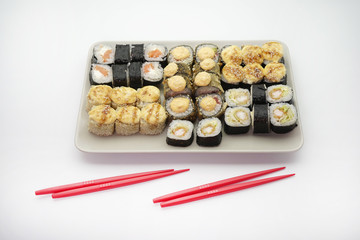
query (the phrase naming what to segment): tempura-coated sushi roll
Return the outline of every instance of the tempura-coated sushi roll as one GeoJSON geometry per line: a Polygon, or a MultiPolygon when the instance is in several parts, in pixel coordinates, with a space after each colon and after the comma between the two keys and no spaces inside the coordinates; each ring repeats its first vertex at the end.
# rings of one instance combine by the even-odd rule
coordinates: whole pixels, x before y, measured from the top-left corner
{"type": "Polygon", "coordinates": [[[118,44],[116,45],[115,56],[115,64],[122,64],[130,62],[131,58],[130,57],[130,45],[128,44],[118,44]]]}
{"type": "Polygon", "coordinates": [[[166,100],[165,107],[168,114],[170,120],[179,120],[177,119],[184,120],[188,120],[194,122],[196,119],[196,111],[195,106],[191,98],[187,95],[177,95],[179,96],[169,98],[166,100]]]}
{"type": "Polygon", "coordinates": [[[265,85],[263,84],[256,84],[251,86],[251,90],[252,102],[254,104],[265,104],[266,102],[266,91],[267,89],[265,85]]]}
{"type": "Polygon", "coordinates": [[[159,62],[161,63],[164,68],[165,66],[163,65],[167,63],[166,62],[168,52],[167,47],[163,45],[150,43],[145,46],[144,53],[144,57],[146,61],[151,62],[159,62]]]}
{"type": "Polygon", "coordinates": [[[220,76],[220,68],[219,64],[214,61],[213,59],[208,58],[201,61],[202,62],[197,62],[193,67],[193,74],[195,75],[199,73],[200,72],[205,71],[211,73],[213,73],[219,76],[220,76]]]}
{"type": "Polygon", "coordinates": [[[135,89],[140,88],[143,86],[143,81],[141,71],[142,63],[140,62],[131,62],[128,67],[129,85],[129,87],[131,87],[135,89]]]}
{"type": "Polygon", "coordinates": [[[196,104],[198,108],[198,117],[199,119],[206,118],[217,117],[221,117],[223,114],[226,108],[226,104],[223,100],[221,95],[217,94],[209,94],[205,95],[202,95],[196,98],[196,104]]]}
{"type": "Polygon", "coordinates": [[[126,106],[124,107],[120,107],[116,110],[117,114],[117,118],[115,122],[115,132],[116,134],[126,136],[135,134],[139,132],[140,128],[139,121],[140,123],[140,109],[136,107],[132,106],[126,106]]]}
{"type": "Polygon", "coordinates": [[[170,49],[168,56],[168,63],[174,62],[177,63],[184,63],[190,66],[193,64],[194,58],[194,51],[191,46],[185,45],[179,45],[181,46],[172,47],[174,48],[170,49]]]}
{"type": "Polygon", "coordinates": [[[114,132],[114,124],[117,117],[116,111],[108,105],[100,105],[93,107],[89,112],[89,117],[88,128],[89,132],[99,136],[109,136],[113,134],[114,132]]]}
{"type": "Polygon", "coordinates": [[[173,63],[169,63],[164,69],[164,78],[168,78],[173,76],[176,75],[186,75],[190,77],[192,76],[192,70],[189,66],[184,63],[177,63],[171,62],[173,63]]]}
{"type": "Polygon", "coordinates": [[[220,57],[222,64],[226,64],[232,62],[238,65],[241,65],[242,63],[242,53],[241,48],[235,45],[225,45],[221,50],[220,57]]]}
{"type": "Polygon", "coordinates": [[[111,100],[110,96],[112,89],[112,88],[106,85],[94,85],[93,87],[92,85],[87,95],[87,101],[86,110],[87,112],[91,110],[92,108],[93,107],[99,105],[109,105],[111,104],[111,100]]]}
{"type": "Polygon", "coordinates": [[[284,63],[283,52],[283,48],[281,43],[277,42],[268,42],[264,44],[261,46],[264,58],[264,64],[266,65],[271,62],[277,62],[284,63]]]}
{"type": "Polygon", "coordinates": [[[243,82],[245,84],[241,85],[246,88],[249,88],[251,85],[259,83],[263,80],[264,76],[264,70],[262,66],[260,64],[256,63],[246,65],[243,69],[244,73],[245,74],[243,82]]]}
{"type": "Polygon", "coordinates": [[[270,132],[269,113],[268,104],[254,104],[253,109],[253,116],[254,114],[253,121],[253,132],[254,134],[259,133],[268,133],[270,132]]]}
{"type": "Polygon", "coordinates": [[[285,65],[281,63],[270,63],[266,65],[264,69],[264,80],[267,86],[270,86],[276,84],[286,84],[287,80],[286,69],[285,65]]]}
{"type": "Polygon", "coordinates": [[[167,144],[174,146],[186,147],[192,144],[194,137],[194,132],[193,134],[194,127],[193,123],[189,121],[185,120],[173,120],[169,125],[167,133],[167,137],[166,140],[167,144]]]}
{"type": "Polygon", "coordinates": [[[200,72],[194,76],[194,80],[193,84],[195,91],[199,88],[201,87],[212,86],[217,88],[222,92],[224,92],[223,88],[222,88],[219,76],[213,73],[205,72],[200,72]]]}
{"type": "Polygon", "coordinates": [[[241,107],[230,107],[225,110],[224,124],[224,129],[225,133],[230,134],[239,134],[246,133],[249,131],[251,123],[251,117],[249,108],[241,107]]]}
{"type": "Polygon", "coordinates": [[[163,68],[162,68],[160,63],[158,62],[144,62],[142,66],[142,70],[143,83],[145,86],[148,85],[152,85],[156,86],[160,85],[163,79],[163,68]]]}
{"type": "Polygon", "coordinates": [[[164,89],[164,93],[165,99],[179,95],[184,95],[189,94],[187,95],[192,95],[193,88],[191,83],[189,77],[185,75],[175,75],[175,76],[168,78],[167,78],[163,81],[164,89]]]}
{"type": "Polygon", "coordinates": [[[215,61],[216,62],[218,62],[219,56],[218,46],[214,44],[208,43],[203,43],[205,44],[200,44],[196,46],[195,51],[195,56],[196,62],[200,62],[206,59],[211,59],[215,61]]]}
{"type": "Polygon", "coordinates": [[[291,87],[286,85],[281,85],[280,83],[279,85],[275,85],[268,87],[268,89],[266,91],[266,98],[267,102],[271,103],[281,103],[279,102],[290,103],[291,101],[293,96],[293,92],[291,87]]]}
{"type": "Polygon", "coordinates": [[[296,127],[297,115],[296,109],[293,104],[282,103],[278,103],[276,104],[272,104],[270,107],[270,113],[271,129],[273,132],[282,134],[283,133],[287,133],[294,129],[296,127]]]}
{"type": "Polygon", "coordinates": [[[114,109],[117,109],[118,107],[129,106],[135,106],[136,104],[137,97],[137,93],[135,89],[128,87],[115,87],[110,91],[111,105],[114,109]]]}
{"type": "Polygon", "coordinates": [[[261,47],[254,45],[247,45],[242,47],[242,53],[243,63],[246,65],[255,63],[262,64],[264,60],[263,52],[261,47]]]}
{"type": "Polygon", "coordinates": [[[127,68],[127,64],[114,64],[113,66],[112,64],[113,78],[113,87],[129,86],[128,85],[127,68]]]}
{"type": "Polygon", "coordinates": [[[140,114],[140,132],[141,134],[150,135],[157,135],[162,133],[166,125],[167,114],[163,106],[158,103],[151,103],[142,108],[140,114]]]}
{"type": "Polygon", "coordinates": [[[161,103],[160,94],[160,89],[154,86],[146,86],[139,89],[138,90],[136,95],[137,101],[136,103],[137,107],[141,109],[142,108],[151,103],[161,103]]]}
{"type": "Polygon", "coordinates": [[[221,83],[224,90],[230,89],[233,88],[238,88],[240,83],[242,83],[244,81],[245,75],[243,69],[243,67],[235,63],[231,62],[229,63],[228,63],[223,67],[222,72],[221,83]]]}
{"type": "Polygon", "coordinates": [[[225,93],[225,100],[228,106],[231,107],[251,107],[252,100],[250,92],[248,89],[237,88],[235,89],[228,89],[225,93]]]}
{"type": "Polygon", "coordinates": [[[207,147],[216,146],[220,145],[222,138],[222,126],[221,121],[217,118],[213,117],[215,118],[209,118],[199,121],[197,128],[196,133],[197,134],[196,141],[199,146],[205,146],[207,147]]]}
{"type": "Polygon", "coordinates": [[[112,87],[113,78],[112,69],[109,65],[96,64],[92,64],[91,67],[89,75],[90,84],[93,85],[107,85],[111,87],[112,87]]]}
{"type": "Polygon", "coordinates": [[[136,62],[143,62],[144,60],[144,44],[132,44],[131,47],[130,53],[131,61],[136,62]]]}
{"type": "Polygon", "coordinates": [[[100,43],[100,44],[95,45],[93,51],[93,63],[102,64],[112,64],[114,63],[115,53],[114,49],[109,45],[100,43]]]}

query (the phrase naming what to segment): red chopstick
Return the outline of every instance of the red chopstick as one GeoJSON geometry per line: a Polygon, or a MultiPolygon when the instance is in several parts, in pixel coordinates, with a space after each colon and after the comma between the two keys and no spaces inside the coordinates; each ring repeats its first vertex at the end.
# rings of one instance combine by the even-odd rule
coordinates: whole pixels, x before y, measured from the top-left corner
{"type": "Polygon", "coordinates": [[[280,168],[276,168],[257,172],[235,177],[222,180],[202,185],[187,189],[172,193],[153,199],[154,203],[167,201],[173,199],[188,195],[206,191],[207,190],[209,190],[217,188],[236,183],[243,181],[260,176],[267,174],[284,169],[286,168],[284,167],[278,167],[280,168]]]}
{"type": "Polygon", "coordinates": [[[36,195],[49,194],[65,191],[73,189],[102,184],[110,182],[123,180],[138,177],[156,174],[160,173],[171,172],[175,170],[173,169],[166,169],[164,170],[160,170],[152,171],[137,173],[123,175],[92,180],[81,182],[70,184],[53,187],[40,190],[36,191],[35,193],[36,195]]]}
{"type": "Polygon", "coordinates": [[[168,172],[155,174],[144,176],[128,179],[117,181],[109,182],[97,185],[90,186],[64,191],[52,194],[52,198],[59,198],[73,196],[83,194],[100,191],[130,185],[147,181],[172,175],[191,170],[189,169],[181,169],[183,170],[179,170],[168,172]]]}
{"type": "Polygon", "coordinates": [[[162,207],[167,207],[186,203],[203,199],[220,195],[244,189],[253,187],[271,182],[275,181],[292,176],[296,175],[294,174],[287,174],[289,175],[285,175],[267,178],[248,182],[235,184],[219,188],[204,192],[197,193],[192,195],[186,196],[171,200],[160,203],[161,208],[162,207]]]}

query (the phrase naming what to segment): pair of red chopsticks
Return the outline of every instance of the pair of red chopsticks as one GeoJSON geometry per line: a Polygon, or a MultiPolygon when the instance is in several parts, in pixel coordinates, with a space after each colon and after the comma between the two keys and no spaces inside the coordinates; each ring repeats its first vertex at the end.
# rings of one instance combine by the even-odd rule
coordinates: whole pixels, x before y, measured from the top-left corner
{"type": "Polygon", "coordinates": [[[167,207],[181,204],[199,200],[228,193],[244,189],[253,187],[275,181],[296,175],[294,174],[290,174],[250,181],[242,183],[237,183],[250,179],[267,174],[284,169],[286,167],[279,167],[281,168],[276,168],[257,172],[235,177],[222,180],[210,183],[187,189],[169,194],[153,199],[153,202],[156,203],[160,202],[160,207],[167,207]]]}
{"type": "Polygon", "coordinates": [[[72,196],[94,192],[125,186],[135,184],[160,178],[184,172],[190,170],[188,169],[177,170],[171,169],[164,169],[166,170],[161,170],[145,172],[124,175],[93,180],[53,187],[35,191],[35,195],[52,194],[52,198],[59,198],[72,196]]]}

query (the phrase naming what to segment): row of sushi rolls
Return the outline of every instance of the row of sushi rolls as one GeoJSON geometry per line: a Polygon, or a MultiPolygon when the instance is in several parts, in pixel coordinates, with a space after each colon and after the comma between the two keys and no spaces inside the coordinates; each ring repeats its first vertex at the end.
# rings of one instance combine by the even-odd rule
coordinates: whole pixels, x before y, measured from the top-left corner
{"type": "Polygon", "coordinates": [[[89,77],[91,86],[88,93],[86,109],[89,117],[88,128],[91,133],[101,136],[109,136],[114,134],[126,136],[135,134],[156,135],[161,134],[167,126],[166,143],[173,146],[188,146],[192,144],[196,134],[196,143],[200,146],[218,146],[222,140],[222,129],[227,134],[243,134],[248,132],[251,127],[254,134],[274,132],[280,134],[287,133],[293,130],[297,125],[297,111],[292,103],[293,89],[287,85],[287,75],[282,44],[278,42],[268,42],[260,46],[256,45],[226,45],[221,48],[214,44],[209,43],[199,44],[194,48],[188,45],[179,45],[168,49],[166,45],[152,43],[148,44],[118,44],[114,46],[104,43],[100,43],[94,46],[89,77]]]}

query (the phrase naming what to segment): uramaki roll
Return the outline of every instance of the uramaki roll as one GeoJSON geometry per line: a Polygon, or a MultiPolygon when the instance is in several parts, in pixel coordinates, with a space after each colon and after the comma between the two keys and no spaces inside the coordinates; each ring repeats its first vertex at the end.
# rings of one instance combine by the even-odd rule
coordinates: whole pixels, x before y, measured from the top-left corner
{"type": "Polygon", "coordinates": [[[163,106],[158,103],[151,103],[142,108],[140,114],[140,132],[141,134],[150,135],[157,135],[162,133],[166,125],[167,114],[163,106]]]}
{"type": "Polygon", "coordinates": [[[93,87],[92,85],[87,95],[87,101],[86,110],[87,112],[91,110],[93,106],[102,105],[110,105],[112,101],[111,100],[110,96],[112,89],[112,88],[106,85],[94,85],[93,87]]]}
{"type": "Polygon", "coordinates": [[[117,118],[115,122],[115,130],[116,134],[126,136],[135,134],[139,132],[140,128],[139,121],[140,123],[140,109],[136,107],[132,106],[128,106],[124,107],[121,107],[117,109],[117,118]]]}
{"type": "Polygon", "coordinates": [[[89,115],[88,130],[92,133],[99,136],[109,136],[113,134],[114,130],[114,124],[117,117],[116,111],[108,105],[99,105],[94,107],[93,107],[91,111],[89,111],[89,115]]]}

